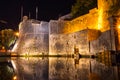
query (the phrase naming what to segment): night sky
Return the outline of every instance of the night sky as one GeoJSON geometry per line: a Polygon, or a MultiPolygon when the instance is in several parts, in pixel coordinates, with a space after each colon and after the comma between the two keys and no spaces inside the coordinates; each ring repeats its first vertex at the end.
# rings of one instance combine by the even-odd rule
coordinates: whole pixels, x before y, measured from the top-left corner
{"type": "Polygon", "coordinates": [[[21,20],[21,6],[23,6],[23,15],[25,15],[29,16],[29,12],[30,14],[30,18],[35,19],[36,17],[36,6],[38,6],[38,20],[46,21],[50,21],[48,20],[54,19],[52,20],[58,19],[59,16],[62,16],[66,14],[70,13],[71,9],[71,7],[75,2],[75,0],[0,0],[0,30],[3,29],[7,28],[18,29],[18,25],[21,20]]]}

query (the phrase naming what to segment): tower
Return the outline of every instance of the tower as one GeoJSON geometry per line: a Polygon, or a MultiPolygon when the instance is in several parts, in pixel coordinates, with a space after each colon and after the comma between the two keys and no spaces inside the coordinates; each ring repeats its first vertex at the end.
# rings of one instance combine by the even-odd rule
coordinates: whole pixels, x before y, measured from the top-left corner
{"type": "Polygon", "coordinates": [[[110,27],[108,19],[112,14],[113,13],[110,13],[111,8],[114,4],[115,6],[117,2],[120,3],[118,1],[120,0],[98,0],[98,29],[104,32],[105,31],[110,29],[110,27]]]}

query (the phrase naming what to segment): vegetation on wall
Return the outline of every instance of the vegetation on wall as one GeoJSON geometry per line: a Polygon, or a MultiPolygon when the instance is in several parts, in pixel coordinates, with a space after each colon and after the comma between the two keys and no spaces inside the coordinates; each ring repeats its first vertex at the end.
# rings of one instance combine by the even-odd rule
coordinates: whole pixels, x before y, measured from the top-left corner
{"type": "Polygon", "coordinates": [[[76,0],[76,2],[72,7],[71,11],[73,18],[75,18],[81,15],[88,13],[90,9],[95,8],[93,7],[97,7],[97,0],[76,0]]]}

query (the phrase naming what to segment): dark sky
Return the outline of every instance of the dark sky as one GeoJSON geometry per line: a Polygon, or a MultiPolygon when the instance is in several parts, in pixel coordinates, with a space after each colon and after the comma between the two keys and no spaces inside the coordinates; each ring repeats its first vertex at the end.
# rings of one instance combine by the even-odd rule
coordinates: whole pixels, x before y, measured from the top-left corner
{"type": "Polygon", "coordinates": [[[47,21],[51,20],[51,19],[55,20],[53,19],[58,19],[59,16],[62,15],[68,14],[71,10],[71,6],[74,4],[75,0],[0,0],[0,29],[9,28],[17,29],[18,27],[18,25],[21,19],[21,6],[23,6],[23,11],[24,11],[23,15],[29,15],[29,13],[31,14],[31,18],[34,19],[35,19],[36,7],[37,5],[38,7],[38,20],[47,21]],[[8,23],[3,22],[3,20],[7,22],[8,23]]]}

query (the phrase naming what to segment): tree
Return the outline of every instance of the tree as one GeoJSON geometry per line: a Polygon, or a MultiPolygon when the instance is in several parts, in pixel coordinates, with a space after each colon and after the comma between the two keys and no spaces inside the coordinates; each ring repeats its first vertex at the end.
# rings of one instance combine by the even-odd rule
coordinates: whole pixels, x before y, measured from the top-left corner
{"type": "Polygon", "coordinates": [[[77,17],[84,14],[89,12],[89,10],[95,7],[97,7],[97,0],[76,0],[76,2],[72,7],[71,11],[73,18],[77,17]]]}
{"type": "Polygon", "coordinates": [[[16,38],[17,40],[17,38],[13,30],[11,29],[7,29],[0,31],[0,44],[1,48],[3,45],[7,51],[13,43],[14,45],[16,38]]]}

